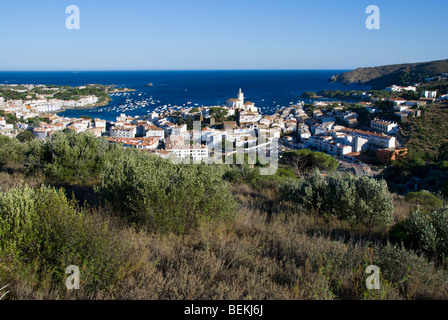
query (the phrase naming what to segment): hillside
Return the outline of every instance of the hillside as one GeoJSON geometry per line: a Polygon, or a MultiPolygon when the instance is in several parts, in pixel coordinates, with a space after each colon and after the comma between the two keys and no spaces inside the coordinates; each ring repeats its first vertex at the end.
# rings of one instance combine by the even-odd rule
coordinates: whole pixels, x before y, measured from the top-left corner
{"type": "Polygon", "coordinates": [[[442,143],[447,141],[448,127],[448,123],[444,119],[448,119],[448,103],[437,103],[427,107],[422,117],[414,118],[408,124],[404,126],[402,131],[409,141],[406,145],[409,149],[413,156],[418,156],[426,160],[429,160],[433,157],[437,158],[439,155],[439,148],[442,143]]]}
{"type": "Polygon", "coordinates": [[[393,84],[399,85],[403,85],[424,80],[424,78],[438,75],[442,73],[448,73],[448,60],[439,60],[430,62],[418,63],[400,64],[383,66],[366,68],[360,68],[334,76],[329,81],[334,82],[338,82],[346,84],[350,84],[357,83],[372,86],[372,89],[382,89],[393,84]]]}
{"type": "Polygon", "coordinates": [[[337,164],[330,156],[307,150],[284,153],[276,174],[269,176],[260,175],[260,166],[212,164],[176,164],[143,151],[108,143],[105,137],[98,139],[93,133],[55,132],[45,141],[34,140],[23,142],[0,135],[0,288],[10,284],[6,300],[316,300],[387,300],[444,299],[448,298],[448,271],[446,267],[448,229],[445,223],[433,224],[433,220],[448,221],[448,209],[441,209],[441,199],[427,193],[403,197],[390,193],[385,181],[334,172],[337,164]],[[368,290],[366,269],[370,264],[380,267],[382,286],[377,290],[368,290]],[[80,277],[79,290],[70,290],[67,286],[66,266],[78,266],[80,277]],[[429,215],[420,215],[421,208],[436,210],[429,215]],[[325,169],[325,175],[313,169],[325,169]],[[428,236],[428,227],[435,231],[428,236]]]}

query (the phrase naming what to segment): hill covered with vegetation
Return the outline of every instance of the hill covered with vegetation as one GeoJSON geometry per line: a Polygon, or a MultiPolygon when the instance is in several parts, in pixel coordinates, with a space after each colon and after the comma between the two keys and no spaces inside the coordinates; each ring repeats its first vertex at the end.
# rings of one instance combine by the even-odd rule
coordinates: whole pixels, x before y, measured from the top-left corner
{"type": "Polygon", "coordinates": [[[422,108],[423,113],[421,117],[410,117],[407,122],[400,126],[399,139],[408,150],[408,154],[399,158],[395,161],[391,162],[383,173],[383,177],[388,181],[389,187],[393,192],[406,193],[416,188],[442,194],[448,197],[448,124],[446,120],[448,116],[448,102],[439,102],[422,108]]]}
{"type": "Polygon", "coordinates": [[[447,209],[442,208],[442,200],[430,193],[417,192],[406,197],[392,194],[383,180],[338,173],[332,157],[307,150],[293,151],[284,155],[275,176],[260,176],[258,165],[197,165],[175,164],[142,151],[111,144],[88,134],[61,132],[44,141],[11,139],[0,135],[0,287],[10,283],[7,299],[258,299],[448,299],[447,240],[447,209]],[[81,281],[80,290],[68,291],[65,287],[65,270],[70,264],[80,267],[81,281]],[[366,290],[366,270],[368,265],[377,265],[381,271],[381,290],[366,290]]]}
{"type": "Polygon", "coordinates": [[[421,82],[426,78],[440,75],[442,73],[448,73],[448,60],[441,60],[437,61],[390,65],[365,68],[360,68],[347,72],[333,76],[329,81],[336,82],[340,82],[346,84],[351,84],[356,83],[370,86],[374,89],[383,89],[388,86],[395,84],[396,85],[404,85],[412,83],[421,82]]]}

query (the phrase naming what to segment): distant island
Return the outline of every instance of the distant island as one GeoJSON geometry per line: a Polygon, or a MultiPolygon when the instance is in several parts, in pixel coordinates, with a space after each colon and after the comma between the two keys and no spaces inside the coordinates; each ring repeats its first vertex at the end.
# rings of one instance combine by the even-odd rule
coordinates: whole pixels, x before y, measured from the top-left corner
{"type": "Polygon", "coordinates": [[[151,87],[155,85],[151,82],[146,85],[146,86],[151,87]]]}
{"type": "Polygon", "coordinates": [[[429,78],[438,76],[441,74],[448,73],[448,58],[447,60],[443,60],[419,63],[400,64],[365,68],[360,68],[333,76],[328,80],[331,82],[338,82],[346,84],[360,84],[372,86],[372,89],[383,89],[388,86],[395,84],[396,85],[404,85],[418,82],[422,82],[429,78]]]}

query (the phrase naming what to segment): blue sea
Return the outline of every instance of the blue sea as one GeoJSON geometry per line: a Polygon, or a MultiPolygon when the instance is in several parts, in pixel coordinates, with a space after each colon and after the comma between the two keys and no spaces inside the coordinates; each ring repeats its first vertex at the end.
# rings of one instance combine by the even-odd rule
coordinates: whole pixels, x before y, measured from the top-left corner
{"type": "Polygon", "coordinates": [[[0,72],[0,83],[19,84],[47,84],[77,86],[92,84],[114,85],[135,89],[136,92],[127,97],[122,96],[114,96],[107,107],[88,109],[69,110],[59,113],[61,116],[76,117],[83,115],[102,118],[108,120],[114,120],[121,111],[111,111],[112,107],[125,104],[126,99],[140,100],[151,98],[160,102],[156,104],[126,112],[129,116],[144,115],[156,108],[163,105],[192,106],[209,106],[222,105],[228,98],[236,98],[239,88],[241,88],[247,101],[254,102],[263,114],[272,114],[280,107],[296,103],[301,100],[300,96],[304,91],[335,90],[363,90],[369,87],[357,85],[345,85],[338,83],[329,83],[328,79],[332,76],[348,70],[253,70],[251,71],[88,71],[72,72],[68,71],[58,72],[0,72]],[[145,86],[149,83],[153,83],[152,87],[145,86]]]}

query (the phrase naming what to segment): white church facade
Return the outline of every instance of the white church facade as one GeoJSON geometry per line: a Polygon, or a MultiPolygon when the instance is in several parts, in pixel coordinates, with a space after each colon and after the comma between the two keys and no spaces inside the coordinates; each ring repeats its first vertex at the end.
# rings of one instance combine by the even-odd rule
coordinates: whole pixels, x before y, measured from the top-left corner
{"type": "Polygon", "coordinates": [[[257,113],[259,108],[255,107],[255,104],[249,101],[243,101],[245,100],[244,95],[240,87],[239,92],[237,98],[228,99],[226,102],[226,107],[230,109],[238,109],[243,110],[247,112],[252,112],[257,113]]]}

